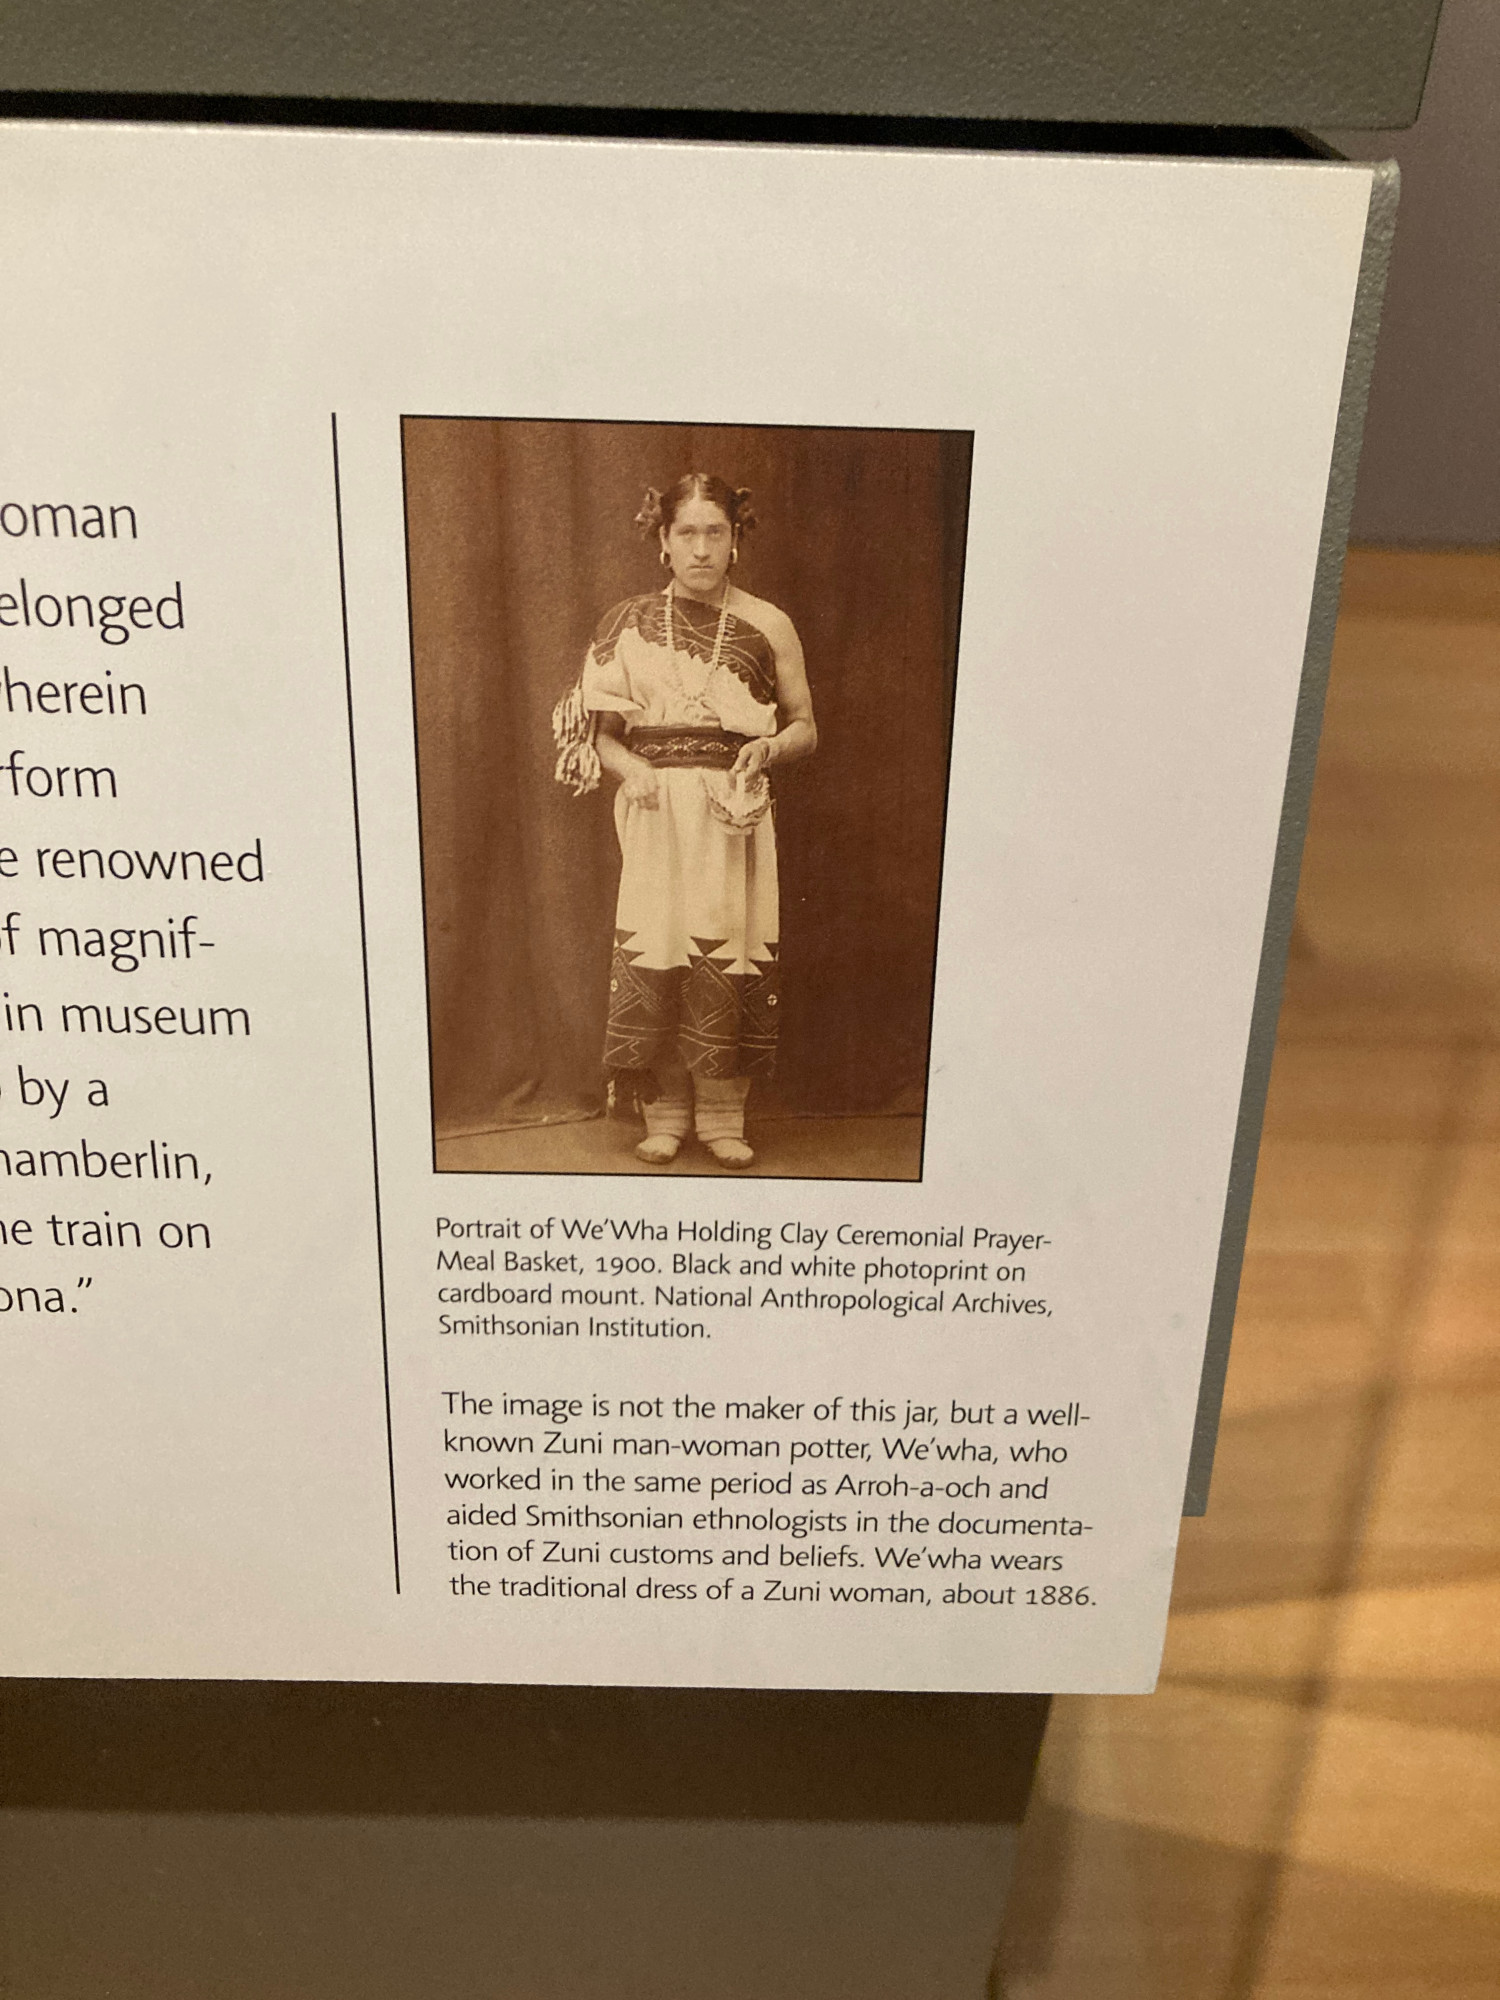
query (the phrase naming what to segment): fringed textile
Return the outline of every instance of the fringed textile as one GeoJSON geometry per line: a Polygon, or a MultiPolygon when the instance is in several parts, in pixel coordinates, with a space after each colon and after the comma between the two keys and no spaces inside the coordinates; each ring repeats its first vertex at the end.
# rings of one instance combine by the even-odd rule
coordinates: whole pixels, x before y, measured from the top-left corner
{"type": "Polygon", "coordinates": [[[653,1069],[643,1067],[633,1068],[618,1067],[606,1072],[606,1116],[613,1118],[641,1118],[645,1105],[655,1101],[661,1092],[653,1069]]]}
{"type": "Polygon", "coordinates": [[[562,697],[553,710],[552,729],[558,753],[553,774],[557,782],[570,787],[575,797],[581,797],[594,791],[600,783],[601,767],[595,743],[597,714],[585,709],[582,675],[562,697]]]}

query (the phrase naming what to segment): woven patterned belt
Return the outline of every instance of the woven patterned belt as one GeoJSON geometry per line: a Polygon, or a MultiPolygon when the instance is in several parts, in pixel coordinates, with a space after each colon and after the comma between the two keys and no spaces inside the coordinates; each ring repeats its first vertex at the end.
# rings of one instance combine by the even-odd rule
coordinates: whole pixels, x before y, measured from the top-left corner
{"type": "Polygon", "coordinates": [[[701,767],[729,770],[748,737],[716,728],[654,726],[632,729],[626,736],[626,748],[655,767],[701,767]]]}

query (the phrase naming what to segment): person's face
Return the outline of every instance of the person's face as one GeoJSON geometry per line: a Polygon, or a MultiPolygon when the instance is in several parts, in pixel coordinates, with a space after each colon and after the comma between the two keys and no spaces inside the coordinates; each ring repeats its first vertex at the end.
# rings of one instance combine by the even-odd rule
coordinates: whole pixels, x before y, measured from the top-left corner
{"type": "Polygon", "coordinates": [[[725,513],[715,502],[696,496],[683,503],[676,512],[670,528],[661,530],[661,544],[667,554],[678,589],[697,598],[716,599],[726,579],[733,552],[733,532],[725,513]]]}

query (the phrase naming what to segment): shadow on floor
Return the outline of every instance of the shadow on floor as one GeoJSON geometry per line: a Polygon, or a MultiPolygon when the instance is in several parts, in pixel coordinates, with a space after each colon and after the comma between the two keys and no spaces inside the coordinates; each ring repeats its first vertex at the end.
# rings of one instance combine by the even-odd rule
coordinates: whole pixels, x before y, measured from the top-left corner
{"type": "Polygon", "coordinates": [[[602,1118],[571,1124],[524,1128],[438,1140],[435,1163],[439,1172],[566,1174],[891,1181],[920,1181],[924,1120],[919,1116],[824,1118],[786,1116],[748,1121],[747,1137],[757,1152],[754,1166],[744,1171],[725,1170],[695,1140],[686,1141],[677,1159],[665,1169],[637,1161],[633,1149],[643,1130],[635,1120],[602,1118]]]}

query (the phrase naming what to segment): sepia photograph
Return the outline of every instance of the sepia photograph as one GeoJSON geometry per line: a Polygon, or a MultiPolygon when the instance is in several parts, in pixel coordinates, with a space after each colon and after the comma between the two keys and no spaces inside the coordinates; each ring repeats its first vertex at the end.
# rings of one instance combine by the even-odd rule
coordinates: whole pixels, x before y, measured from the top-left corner
{"type": "Polygon", "coordinates": [[[742,1175],[829,1180],[920,1181],[972,439],[969,432],[408,416],[403,422],[406,539],[422,856],[434,1168],[443,1172],[742,1175]]]}

